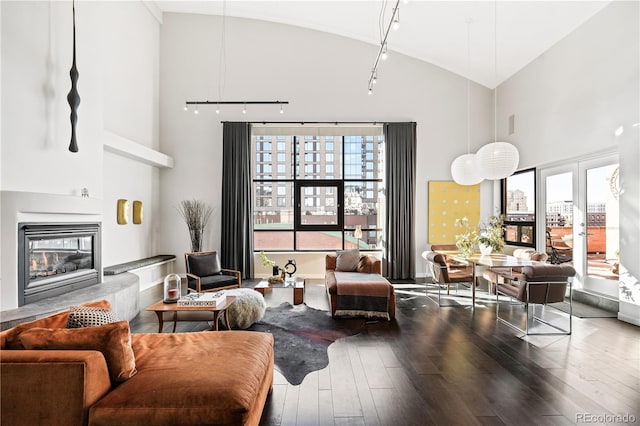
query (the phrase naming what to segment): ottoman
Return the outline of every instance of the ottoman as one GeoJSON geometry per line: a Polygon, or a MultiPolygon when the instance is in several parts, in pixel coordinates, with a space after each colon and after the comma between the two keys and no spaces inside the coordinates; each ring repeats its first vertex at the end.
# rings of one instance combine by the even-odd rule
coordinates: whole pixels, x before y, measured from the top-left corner
{"type": "Polygon", "coordinates": [[[246,288],[239,288],[237,289],[224,290],[227,295],[236,297],[235,301],[227,309],[227,317],[230,324],[226,324],[224,314],[222,317],[223,324],[229,328],[234,328],[247,329],[255,322],[259,321],[264,316],[266,305],[264,298],[260,293],[252,289],[246,288]]]}

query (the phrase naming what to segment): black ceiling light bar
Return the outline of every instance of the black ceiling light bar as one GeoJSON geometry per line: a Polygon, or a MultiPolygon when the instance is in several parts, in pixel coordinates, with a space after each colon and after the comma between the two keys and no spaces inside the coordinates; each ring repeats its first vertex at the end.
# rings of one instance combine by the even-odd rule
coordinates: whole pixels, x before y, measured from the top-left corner
{"type": "Polygon", "coordinates": [[[185,104],[188,105],[212,105],[235,104],[248,104],[246,105],[253,104],[289,104],[289,101],[186,101],[185,104]]]}

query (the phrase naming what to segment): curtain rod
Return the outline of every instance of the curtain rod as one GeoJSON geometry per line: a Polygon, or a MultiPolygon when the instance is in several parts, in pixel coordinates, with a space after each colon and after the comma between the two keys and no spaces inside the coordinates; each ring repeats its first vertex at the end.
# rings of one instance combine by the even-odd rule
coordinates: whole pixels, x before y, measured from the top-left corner
{"type": "MultiPolygon", "coordinates": [[[[265,124],[298,124],[302,125],[309,124],[333,124],[337,125],[342,124],[359,124],[380,125],[394,122],[362,121],[253,121],[248,123],[265,124]]],[[[246,121],[221,121],[221,123],[246,123],[246,121]]]]}

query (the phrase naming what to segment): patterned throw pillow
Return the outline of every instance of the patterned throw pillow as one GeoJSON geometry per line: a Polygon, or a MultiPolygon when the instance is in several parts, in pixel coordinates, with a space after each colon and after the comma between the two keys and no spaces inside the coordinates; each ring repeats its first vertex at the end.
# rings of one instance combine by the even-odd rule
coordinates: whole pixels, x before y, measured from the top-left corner
{"type": "Polygon", "coordinates": [[[72,306],[70,309],[66,328],[79,328],[99,326],[117,321],[117,319],[110,309],[85,306],[72,306]]]}

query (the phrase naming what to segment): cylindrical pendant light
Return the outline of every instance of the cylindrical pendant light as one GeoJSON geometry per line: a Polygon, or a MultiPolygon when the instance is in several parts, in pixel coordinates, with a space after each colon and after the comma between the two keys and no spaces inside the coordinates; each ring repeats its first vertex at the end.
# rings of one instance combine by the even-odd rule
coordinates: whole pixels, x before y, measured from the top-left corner
{"type": "Polygon", "coordinates": [[[519,162],[519,152],[515,146],[506,142],[494,142],[485,145],[478,150],[476,154],[476,164],[479,175],[486,179],[492,180],[503,179],[513,174],[517,169],[519,162]]]}

